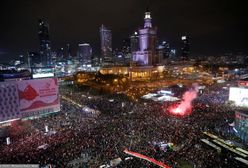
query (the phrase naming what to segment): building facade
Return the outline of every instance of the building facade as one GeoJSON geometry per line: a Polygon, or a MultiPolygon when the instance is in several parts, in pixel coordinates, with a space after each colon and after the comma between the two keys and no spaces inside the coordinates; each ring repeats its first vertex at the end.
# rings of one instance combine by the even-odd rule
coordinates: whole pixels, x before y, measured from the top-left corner
{"type": "Polygon", "coordinates": [[[189,37],[187,36],[182,36],[181,38],[182,42],[181,55],[182,58],[187,59],[189,58],[190,52],[190,46],[189,37]]]}
{"type": "Polygon", "coordinates": [[[83,65],[88,65],[92,63],[92,49],[90,45],[91,44],[85,43],[81,44],[79,44],[78,47],[78,59],[82,66],[83,65]]]}
{"type": "Polygon", "coordinates": [[[112,49],[112,35],[111,30],[107,29],[103,24],[100,28],[100,34],[101,50],[101,57],[100,59],[103,64],[108,64],[113,62],[112,49]]]}
{"type": "Polygon", "coordinates": [[[36,52],[28,52],[28,67],[32,67],[39,66],[41,64],[41,60],[40,55],[36,52]]]}
{"type": "Polygon", "coordinates": [[[144,66],[145,65],[153,65],[158,63],[158,60],[156,52],[157,34],[157,29],[152,27],[152,22],[151,13],[150,11],[146,11],[145,14],[144,23],[144,27],[141,29],[139,29],[139,35],[138,33],[139,41],[139,50],[134,52],[133,53],[133,61],[140,65],[144,66]]]}
{"type": "Polygon", "coordinates": [[[130,48],[131,52],[139,51],[139,39],[138,32],[134,32],[134,34],[130,36],[130,48]]]}
{"type": "Polygon", "coordinates": [[[66,46],[66,59],[68,60],[72,59],[71,50],[69,42],[66,46]]]}
{"type": "Polygon", "coordinates": [[[52,62],[51,49],[51,43],[49,37],[49,25],[47,21],[42,19],[39,19],[38,23],[38,27],[39,31],[38,32],[40,44],[40,53],[42,66],[52,66],[52,62]]]}

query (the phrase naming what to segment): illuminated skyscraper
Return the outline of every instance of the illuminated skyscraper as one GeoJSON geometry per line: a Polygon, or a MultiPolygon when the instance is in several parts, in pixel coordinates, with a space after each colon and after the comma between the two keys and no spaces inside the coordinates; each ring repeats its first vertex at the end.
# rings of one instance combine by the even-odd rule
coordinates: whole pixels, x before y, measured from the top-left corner
{"type": "Polygon", "coordinates": [[[183,36],[181,37],[182,43],[181,54],[182,58],[187,59],[189,58],[190,50],[190,44],[188,36],[183,36]]]}
{"type": "Polygon", "coordinates": [[[88,65],[92,63],[92,57],[91,59],[92,53],[92,49],[90,45],[91,44],[86,43],[82,43],[84,44],[79,44],[78,53],[79,62],[84,65],[88,65]]]}
{"type": "Polygon", "coordinates": [[[38,27],[39,31],[38,32],[40,44],[40,51],[41,61],[43,66],[51,66],[52,64],[51,51],[49,35],[49,25],[46,20],[40,19],[39,18],[38,25],[39,23],[38,27]]]}
{"type": "Polygon", "coordinates": [[[138,63],[140,65],[152,65],[158,63],[158,61],[156,53],[157,32],[157,29],[152,27],[152,22],[151,13],[148,9],[145,13],[144,22],[144,28],[140,29],[139,30],[139,51],[133,52],[133,61],[138,63]]]}
{"type": "Polygon", "coordinates": [[[34,67],[41,63],[40,56],[37,52],[28,52],[28,67],[34,67]]]}
{"type": "Polygon", "coordinates": [[[137,32],[134,33],[134,34],[130,36],[130,44],[131,52],[139,51],[139,37],[137,32]]]}
{"type": "Polygon", "coordinates": [[[145,13],[144,24],[144,28],[139,30],[139,38],[140,50],[143,51],[152,50],[150,51],[155,51],[157,36],[157,31],[156,29],[152,27],[152,20],[150,11],[146,11],[145,13]]]}
{"type": "Polygon", "coordinates": [[[129,65],[131,60],[131,53],[130,48],[131,42],[129,38],[125,39],[122,41],[122,47],[121,52],[123,53],[123,57],[124,61],[123,63],[126,65],[129,65]]]}
{"type": "Polygon", "coordinates": [[[113,62],[112,49],[112,35],[111,30],[107,29],[103,24],[100,28],[100,33],[101,49],[101,59],[103,63],[111,63],[113,62]]]}
{"type": "Polygon", "coordinates": [[[67,59],[71,59],[72,55],[71,57],[71,51],[70,44],[67,44],[66,49],[66,55],[67,59]]]}
{"type": "Polygon", "coordinates": [[[166,59],[169,58],[170,52],[170,46],[168,42],[164,41],[163,40],[162,44],[161,44],[158,46],[158,50],[162,51],[162,59],[166,59]]]}

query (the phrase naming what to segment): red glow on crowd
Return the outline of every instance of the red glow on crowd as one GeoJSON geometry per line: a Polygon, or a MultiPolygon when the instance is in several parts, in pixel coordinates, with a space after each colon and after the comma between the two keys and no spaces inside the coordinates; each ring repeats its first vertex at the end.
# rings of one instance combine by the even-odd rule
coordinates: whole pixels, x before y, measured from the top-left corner
{"type": "Polygon", "coordinates": [[[192,108],[190,107],[186,108],[180,104],[174,103],[176,104],[171,104],[173,105],[169,106],[168,111],[170,114],[177,116],[183,116],[181,117],[191,114],[192,108]]]}
{"type": "Polygon", "coordinates": [[[192,110],[192,101],[197,97],[198,89],[198,85],[196,84],[194,84],[192,88],[188,91],[185,92],[183,96],[182,101],[179,103],[175,103],[168,107],[168,109],[167,109],[170,114],[177,116],[181,116],[183,117],[191,114],[192,110]]]}

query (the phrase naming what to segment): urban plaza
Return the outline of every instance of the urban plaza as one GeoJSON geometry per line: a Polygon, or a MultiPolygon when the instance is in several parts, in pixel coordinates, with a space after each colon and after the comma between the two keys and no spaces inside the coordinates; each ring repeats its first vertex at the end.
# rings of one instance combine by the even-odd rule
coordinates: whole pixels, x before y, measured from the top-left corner
{"type": "Polygon", "coordinates": [[[247,21],[246,6],[240,1],[201,1],[190,0],[186,1],[172,0],[165,1],[131,0],[122,1],[112,0],[99,1],[95,0],[49,1],[19,1],[15,0],[1,2],[0,51],[0,168],[140,168],[248,168],[248,78],[247,21]]]}

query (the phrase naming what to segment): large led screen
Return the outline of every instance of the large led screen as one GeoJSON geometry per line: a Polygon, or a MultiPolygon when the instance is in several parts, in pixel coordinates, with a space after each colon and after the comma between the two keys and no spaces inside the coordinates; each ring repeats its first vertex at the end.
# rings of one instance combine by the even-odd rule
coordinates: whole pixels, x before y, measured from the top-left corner
{"type": "Polygon", "coordinates": [[[239,106],[244,107],[248,107],[248,88],[232,87],[230,87],[229,94],[229,100],[235,102],[236,105],[239,106]]]}

